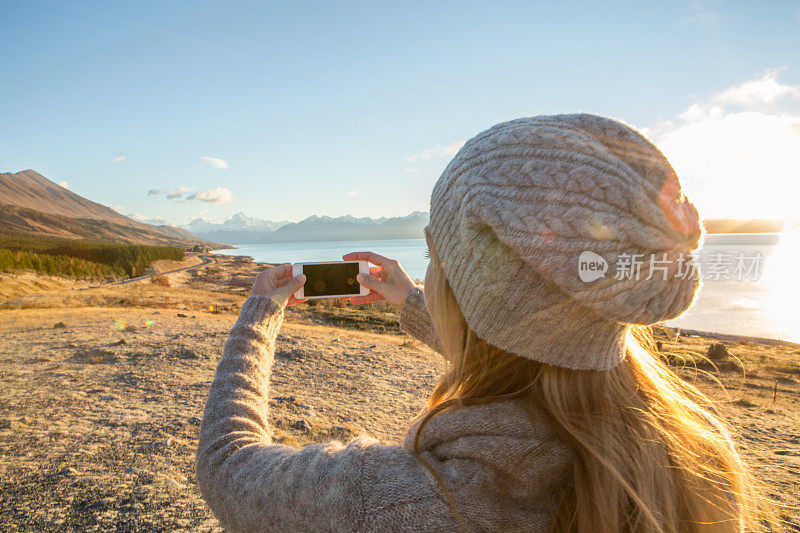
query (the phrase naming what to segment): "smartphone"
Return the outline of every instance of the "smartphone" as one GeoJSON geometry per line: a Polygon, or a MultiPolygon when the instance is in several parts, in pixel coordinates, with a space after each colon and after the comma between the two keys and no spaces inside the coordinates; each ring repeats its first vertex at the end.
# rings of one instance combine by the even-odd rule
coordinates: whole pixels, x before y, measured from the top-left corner
{"type": "Polygon", "coordinates": [[[358,283],[356,276],[360,273],[369,274],[369,263],[365,261],[332,261],[330,262],[316,262],[294,263],[292,267],[292,276],[303,274],[307,277],[304,286],[293,295],[298,299],[310,299],[357,296],[364,296],[369,294],[369,289],[358,283]]]}

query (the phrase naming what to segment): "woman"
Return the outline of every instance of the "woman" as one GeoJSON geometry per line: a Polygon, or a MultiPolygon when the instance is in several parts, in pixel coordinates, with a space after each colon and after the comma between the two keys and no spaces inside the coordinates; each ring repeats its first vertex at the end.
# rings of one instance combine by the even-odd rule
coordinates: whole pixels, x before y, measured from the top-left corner
{"type": "Polygon", "coordinates": [[[689,308],[698,285],[689,253],[698,246],[701,231],[695,207],[682,195],[676,175],[663,155],[639,133],[615,121],[591,114],[528,117],[494,126],[465,143],[434,186],[426,235],[431,259],[422,291],[414,285],[397,262],[368,252],[348,254],[343,258],[368,260],[379,266],[360,282],[372,290],[369,296],[351,298],[354,304],[383,299],[400,307],[400,326],[445,356],[449,365],[430,398],[428,409],[410,427],[402,446],[385,446],[368,437],[297,448],[271,443],[268,421],[268,385],[276,338],[285,307],[299,302],[291,296],[305,281],[284,265],[260,273],[226,345],[206,404],[197,457],[197,479],[205,499],[226,528],[243,531],[739,531],[754,525],[753,484],[724,425],[713,413],[708,399],[673,373],[637,339],[635,327],[673,318],[689,308]]]}

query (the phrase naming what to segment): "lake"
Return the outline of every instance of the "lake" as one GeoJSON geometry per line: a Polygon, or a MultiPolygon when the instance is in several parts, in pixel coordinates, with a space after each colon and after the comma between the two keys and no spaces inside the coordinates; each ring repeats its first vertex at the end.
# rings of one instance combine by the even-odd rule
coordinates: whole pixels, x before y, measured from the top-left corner
{"type": "MultiPolygon", "coordinates": [[[[779,234],[727,234],[707,235],[702,247],[694,254],[699,265],[702,285],[694,304],[683,316],[666,324],[676,327],[729,334],[774,338],[800,342],[800,315],[797,310],[800,299],[800,277],[796,274],[800,262],[800,230],[779,234]],[[737,270],[743,262],[745,270],[737,270]]],[[[252,245],[239,245],[236,249],[220,250],[214,253],[251,256],[259,262],[285,263],[339,260],[343,254],[355,251],[372,251],[399,261],[412,278],[421,281],[424,277],[428,261],[424,254],[426,248],[425,239],[397,239],[399,240],[284,243],[252,245]]]]}

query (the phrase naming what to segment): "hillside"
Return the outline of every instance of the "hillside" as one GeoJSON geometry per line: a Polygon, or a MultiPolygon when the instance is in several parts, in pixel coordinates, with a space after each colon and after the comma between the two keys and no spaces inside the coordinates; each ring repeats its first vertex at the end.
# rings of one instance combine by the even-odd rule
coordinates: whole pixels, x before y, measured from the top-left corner
{"type": "Polygon", "coordinates": [[[185,230],[168,226],[155,226],[135,221],[103,205],[87,199],[56,184],[33,170],[0,174],[0,232],[21,231],[42,235],[77,239],[81,238],[155,245],[190,246],[209,243],[185,230]]]}

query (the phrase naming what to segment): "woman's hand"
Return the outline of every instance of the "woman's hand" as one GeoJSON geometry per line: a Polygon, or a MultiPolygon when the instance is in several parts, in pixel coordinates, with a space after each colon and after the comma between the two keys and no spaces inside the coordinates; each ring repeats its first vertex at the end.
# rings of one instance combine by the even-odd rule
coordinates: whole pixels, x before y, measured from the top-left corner
{"type": "Polygon", "coordinates": [[[370,275],[360,274],[356,277],[359,283],[370,289],[370,295],[350,297],[349,301],[353,304],[360,304],[383,300],[397,306],[402,306],[407,295],[416,285],[396,260],[389,259],[373,252],[354,252],[343,255],[342,259],[346,261],[358,260],[367,261],[379,266],[370,268],[370,275]]]}
{"type": "Polygon", "coordinates": [[[296,299],[293,294],[302,287],[306,279],[304,274],[292,277],[292,264],[283,264],[269,268],[261,272],[257,275],[251,291],[251,295],[260,295],[269,296],[280,306],[286,307],[306,301],[306,299],[296,299]]]}

